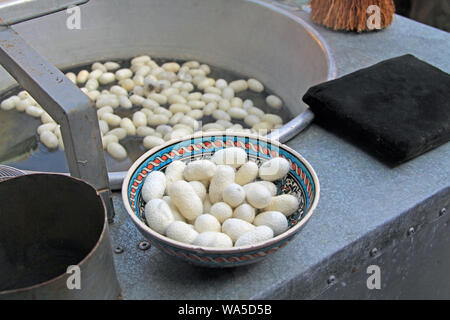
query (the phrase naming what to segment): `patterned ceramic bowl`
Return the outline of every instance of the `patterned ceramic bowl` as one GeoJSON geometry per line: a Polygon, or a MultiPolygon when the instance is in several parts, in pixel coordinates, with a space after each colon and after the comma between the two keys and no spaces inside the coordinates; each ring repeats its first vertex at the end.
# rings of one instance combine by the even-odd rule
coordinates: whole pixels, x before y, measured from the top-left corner
{"type": "Polygon", "coordinates": [[[294,150],[276,141],[253,135],[234,133],[213,132],[200,135],[189,136],[184,139],[170,141],[147,152],[135,162],[129,170],[122,186],[122,195],[125,207],[129,215],[139,230],[150,243],[168,254],[194,264],[210,267],[233,267],[258,262],[268,255],[283,247],[296,236],[312,215],[318,203],[320,190],[318,178],[310,164],[294,150]],[[218,150],[232,146],[242,148],[247,152],[249,159],[259,164],[271,158],[280,156],[288,160],[291,164],[291,168],[287,176],[279,181],[275,181],[278,187],[278,193],[292,194],[298,197],[300,205],[297,212],[288,217],[289,229],[276,237],[264,242],[255,245],[224,249],[201,247],[182,243],[168,238],[150,229],[146,224],[144,214],[145,203],[141,195],[141,189],[148,174],[154,170],[164,170],[173,160],[179,160],[187,162],[203,158],[209,158],[218,150]]]}

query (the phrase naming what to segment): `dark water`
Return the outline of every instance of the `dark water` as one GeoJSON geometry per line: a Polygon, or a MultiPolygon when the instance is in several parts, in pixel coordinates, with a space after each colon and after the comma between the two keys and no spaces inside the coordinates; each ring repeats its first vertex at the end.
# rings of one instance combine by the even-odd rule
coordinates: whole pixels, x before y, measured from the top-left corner
{"type": "MultiPolygon", "coordinates": [[[[19,169],[50,172],[68,172],[64,151],[60,150],[49,150],[40,142],[36,129],[41,123],[39,118],[35,118],[14,110],[8,111],[0,110],[0,164],[10,165],[19,169]]],[[[120,142],[126,149],[129,157],[121,162],[113,158],[104,151],[107,168],[109,172],[125,171],[147,150],[143,146],[141,137],[129,136],[120,142]]],[[[264,92],[256,93],[249,90],[235,94],[239,98],[253,100],[254,105],[269,113],[274,111],[265,103],[265,96],[275,93],[266,88],[264,92]]],[[[239,79],[247,79],[248,77],[220,68],[210,66],[211,70],[210,77],[217,79],[222,78],[228,82],[239,79]]],[[[120,108],[115,109],[115,113],[123,117],[130,116],[140,108],[133,105],[133,108],[128,110],[120,108]]],[[[84,69],[90,70],[92,63],[64,70],[63,73],[72,72],[77,73],[84,69]]],[[[0,95],[0,101],[23,90],[22,88],[16,87],[0,95]]],[[[286,122],[293,118],[289,111],[285,106],[281,111],[276,112],[286,122]]],[[[125,67],[130,67],[130,59],[126,60],[113,60],[125,67]]],[[[160,65],[165,62],[174,61],[173,59],[153,59],[160,65]]],[[[215,121],[210,117],[204,117],[201,123],[206,124],[215,121]]],[[[234,119],[232,123],[240,123],[244,128],[248,127],[243,121],[234,119]]],[[[101,86],[98,90],[108,89],[111,85],[101,86]]],[[[184,61],[177,60],[181,65],[184,61]]]]}

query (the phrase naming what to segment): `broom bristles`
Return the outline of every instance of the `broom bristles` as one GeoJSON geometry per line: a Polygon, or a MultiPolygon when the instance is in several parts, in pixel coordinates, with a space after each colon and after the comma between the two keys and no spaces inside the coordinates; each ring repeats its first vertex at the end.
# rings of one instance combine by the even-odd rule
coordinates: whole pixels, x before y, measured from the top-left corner
{"type": "Polygon", "coordinates": [[[312,0],[310,4],[311,6],[311,17],[314,22],[321,24],[329,28],[336,30],[354,31],[361,32],[370,30],[367,25],[367,21],[369,17],[367,10],[370,5],[377,5],[380,9],[380,27],[384,28],[391,24],[394,16],[395,10],[394,0],[312,0]]]}

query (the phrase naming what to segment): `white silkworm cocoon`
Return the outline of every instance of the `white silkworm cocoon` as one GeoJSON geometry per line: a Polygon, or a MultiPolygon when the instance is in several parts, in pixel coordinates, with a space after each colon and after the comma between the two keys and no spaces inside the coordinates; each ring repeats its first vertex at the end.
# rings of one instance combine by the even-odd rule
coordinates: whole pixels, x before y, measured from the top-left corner
{"type": "Polygon", "coordinates": [[[237,207],[238,206],[243,203],[246,197],[246,193],[243,188],[239,184],[233,183],[228,185],[223,189],[222,197],[224,202],[228,204],[233,208],[237,207]]]}
{"type": "Polygon", "coordinates": [[[238,168],[247,162],[247,154],[244,149],[236,147],[227,148],[221,149],[214,153],[211,160],[218,165],[228,165],[234,168],[238,168]]]}
{"type": "Polygon", "coordinates": [[[221,223],[232,217],[233,212],[231,207],[227,204],[224,202],[217,202],[211,206],[210,211],[209,213],[212,215],[221,223]]]}
{"type": "Polygon", "coordinates": [[[184,243],[191,244],[197,238],[198,234],[198,232],[191,227],[191,226],[184,222],[180,221],[175,221],[170,224],[166,230],[166,236],[171,239],[184,243]]]}
{"type": "Polygon", "coordinates": [[[234,242],[241,236],[246,233],[254,229],[256,227],[252,224],[246,221],[234,218],[231,218],[222,223],[222,232],[228,235],[233,241],[234,242]]]}
{"type": "Polygon", "coordinates": [[[187,164],[186,168],[184,170],[184,178],[188,181],[198,181],[207,179],[211,179],[215,175],[217,167],[215,163],[209,160],[203,160],[196,160],[191,162],[187,164]]]}
{"type": "Polygon", "coordinates": [[[270,239],[274,237],[274,233],[272,229],[267,226],[263,225],[255,228],[242,235],[237,239],[235,243],[235,247],[239,247],[244,246],[257,244],[265,241],[270,239]]]}
{"type": "Polygon", "coordinates": [[[168,189],[169,196],[180,212],[185,218],[191,220],[196,218],[203,213],[203,204],[201,200],[196,193],[192,186],[187,182],[183,180],[173,182],[168,189]]]}
{"type": "Polygon", "coordinates": [[[290,167],[289,161],[285,159],[280,157],[276,157],[262,164],[259,169],[259,177],[266,181],[275,181],[280,179],[284,177],[288,174],[290,167]]]}
{"type": "Polygon", "coordinates": [[[286,216],[280,212],[274,211],[267,211],[262,213],[261,213],[256,216],[254,221],[254,225],[259,226],[264,225],[270,227],[273,231],[275,236],[276,236],[284,232],[288,229],[288,222],[286,216]]]}
{"type": "Polygon", "coordinates": [[[151,200],[156,199],[160,199],[163,197],[166,187],[166,177],[164,173],[160,171],[151,171],[147,176],[141,191],[142,196],[145,202],[149,202],[151,200]]]}
{"type": "Polygon", "coordinates": [[[244,203],[234,209],[232,217],[246,221],[250,223],[253,223],[256,214],[256,210],[250,205],[246,203],[244,203]]]}
{"type": "Polygon", "coordinates": [[[281,194],[283,195],[279,195],[272,198],[271,201],[268,206],[263,209],[263,211],[277,211],[282,213],[286,216],[289,216],[298,210],[299,206],[299,201],[297,197],[293,195],[289,194],[281,194]]]}
{"type": "Polygon", "coordinates": [[[220,232],[221,230],[221,225],[217,218],[210,214],[203,214],[196,218],[194,225],[196,231],[200,233],[207,232],[220,232]]]}
{"type": "Polygon", "coordinates": [[[215,174],[212,178],[209,188],[209,196],[211,203],[215,203],[222,200],[223,189],[228,185],[234,182],[235,175],[235,171],[232,167],[225,165],[218,165],[215,174]]]}
{"type": "Polygon", "coordinates": [[[259,169],[258,165],[254,162],[253,161],[249,161],[242,165],[237,172],[235,178],[235,182],[240,185],[243,186],[255,180],[258,175],[258,171],[259,169]]]}
{"type": "Polygon", "coordinates": [[[246,196],[247,202],[255,208],[260,209],[264,208],[268,206],[272,198],[270,193],[264,186],[255,183],[246,189],[246,196]]]}
{"type": "Polygon", "coordinates": [[[168,205],[164,200],[160,199],[154,199],[150,201],[145,205],[145,216],[148,226],[153,230],[159,233],[164,235],[169,225],[175,221],[174,217],[168,205]]]}
{"type": "Polygon", "coordinates": [[[204,233],[200,233],[194,241],[193,244],[199,246],[203,247],[224,248],[231,248],[233,245],[231,238],[227,235],[223,233],[219,232],[202,232],[204,233]]]}

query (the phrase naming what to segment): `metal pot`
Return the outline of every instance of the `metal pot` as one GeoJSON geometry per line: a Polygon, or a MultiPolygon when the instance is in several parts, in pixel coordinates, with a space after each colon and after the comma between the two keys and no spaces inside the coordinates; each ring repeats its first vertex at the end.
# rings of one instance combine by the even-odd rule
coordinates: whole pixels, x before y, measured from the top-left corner
{"type": "MultiPolygon", "coordinates": [[[[80,29],[69,29],[66,24],[69,14],[64,11],[14,25],[14,29],[43,56],[60,68],[67,68],[97,60],[127,58],[142,54],[173,59],[194,59],[247,76],[259,79],[270,89],[282,97],[291,114],[297,117],[283,127],[277,137],[282,143],[297,134],[311,119],[311,113],[304,114],[307,107],[300,98],[310,86],[334,78],[336,71],[334,61],[329,49],[321,37],[310,25],[288,10],[281,9],[274,1],[238,0],[137,0],[130,1],[116,0],[92,0],[80,7],[80,29]]],[[[15,81],[5,72],[0,69],[0,91],[11,87],[15,81]]],[[[109,173],[112,188],[119,188],[127,168],[123,172],[109,173]]]]}
{"type": "Polygon", "coordinates": [[[81,180],[58,174],[32,174],[12,178],[0,183],[0,299],[117,299],[120,294],[120,287],[116,276],[109,237],[105,206],[95,189],[81,180]]]}

